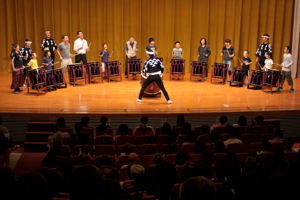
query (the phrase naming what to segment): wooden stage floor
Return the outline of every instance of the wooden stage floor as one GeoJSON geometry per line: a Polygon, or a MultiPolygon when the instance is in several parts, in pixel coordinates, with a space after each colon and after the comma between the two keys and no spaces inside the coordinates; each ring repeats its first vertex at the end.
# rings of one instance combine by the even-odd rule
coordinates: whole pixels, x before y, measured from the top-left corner
{"type": "Polygon", "coordinates": [[[87,114],[92,118],[96,118],[105,115],[111,118],[139,118],[142,114],[146,114],[152,118],[174,118],[178,113],[182,113],[189,117],[216,117],[225,114],[229,116],[250,115],[287,115],[300,114],[300,79],[294,79],[294,83],[295,93],[289,93],[289,87],[286,81],[282,92],[266,93],[259,90],[247,89],[247,87],[230,87],[228,83],[224,85],[216,84],[210,84],[210,77],[205,83],[189,81],[189,73],[186,73],[184,81],[169,81],[169,74],[164,74],[165,79],[164,84],[173,103],[169,105],[163,95],[161,98],[143,98],[142,103],[136,103],[141,86],[138,80],[128,80],[123,77],[123,82],[116,81],[83,85],[74,87],[70,85],[66,88],[56,90],[38,96],[34,93],[27,93],[27,88],[19,94],[14,94],[10,88],[11,82],[11,73],[0,73],[0,90],[1,94],[0,99],[0,115],[4,117],[21,117],[36,118],[40,117],[53,118],[60,116],[72,118],[77,118],[87,114]]]}

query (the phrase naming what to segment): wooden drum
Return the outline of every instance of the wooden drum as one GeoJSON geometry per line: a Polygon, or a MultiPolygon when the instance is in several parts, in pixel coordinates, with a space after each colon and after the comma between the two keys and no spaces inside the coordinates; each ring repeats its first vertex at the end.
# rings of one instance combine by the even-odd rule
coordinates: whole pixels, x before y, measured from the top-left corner
{"type": "MultiPolygon", "coordinates": [[[[160,97],[161,95],[161,91],[157,84],[155,83],[157,82],[153,82],[145,89],[144,96],[149,97],[153,97],[157,96],[160,97]]],[[[142,86],[147,78],[147,76],[145,76],[142,72],[141,75],[141,82],[140,80],[141,86],[142,86]]],[[[163,74],[160,74],[161,79],[163,80],[163,74]]]]}

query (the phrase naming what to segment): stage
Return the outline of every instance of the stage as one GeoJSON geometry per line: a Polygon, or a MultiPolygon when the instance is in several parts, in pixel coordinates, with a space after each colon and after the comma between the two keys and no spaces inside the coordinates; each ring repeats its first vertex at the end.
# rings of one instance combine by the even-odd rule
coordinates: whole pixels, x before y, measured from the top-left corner
{"type": "Polygon", "coordinates": [[[169,81],[169,73],[164,73],[164,83],[165,87],[168,92],[173,104],[168,104],[163,94],[161,98],[143,98],[141,103],[136,102],[141,86],[139,80],[128,80],[123,76],[123,81],[111,81],[109,84],[105,79],[103,83],[96,83],[79,85],[74,87],[68,84],[67,88],[58,89],[39,96],[38,97],[35,90],[30,90],[34,93],[27,93],[27,88],[21,88],[25,90],[19,94],[14,94],[10,88],[12,77],[12,73],[0,73],[1,80],[0,87],[0,114],[2,117],[35,118],[56,118],[60,116],[68,118],[78,118],[88,114],[92,118],[98,118],[105,115],[111,118],[138,118],[143,114],[147,115],[151,118],[174,118],[177,114],[181,113],[190,118],[207,117],[217,117],[224,113],[228,116],[238,116],[242,114],[247,116],[266,115],[292,115],[300,114],[300,95],[297,94],[300,89],[300,79],[294,79],[294,93],[289,93],[289,87],[286,81],[282,92],[266,93],[260,90],[247,89],[247,87],[230,87],[228,82],[224,85],[218,84],[210,84],[210,74],[206,82],[190,82],[190,74],[186,73],[184,81],[176,80],[169,81]]]}

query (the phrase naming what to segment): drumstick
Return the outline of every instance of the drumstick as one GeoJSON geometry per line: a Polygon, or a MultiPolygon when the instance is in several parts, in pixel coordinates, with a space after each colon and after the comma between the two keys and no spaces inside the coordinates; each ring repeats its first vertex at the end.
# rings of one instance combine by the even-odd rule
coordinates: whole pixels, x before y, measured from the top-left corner
{"type": "Polygon", "coordinates": [[[46,64],[48,65],[54,60],[52,60],[48,63],[46,64]]]}
{"type": "Polygon", "coordinates": [[[227,52],[230,57],[230,55],[228,49],[227,48],[227,52]]]}
{"type": "Polygon", "coordinates": [[[111,56],[111,58],[113,54],[113,50],[111,56]]]}
{"type": "Polygon", "coordinates": [[[55,65],[59,63],[61,62],[59,61],[57,61],[57,62],[52,65],[55,65]]]}
{"type": "Polygon", "coordinates": [[[88,47],[89,49],[91,45],[91,41],[88,47]]]}
{"type": "Polygon", "coordinates": [[[282,65],[275,63],[272,64],[282,67],[282,65]]]}
{"type": "Polygon", "coordinates": [[[264,67],[261,67],[261,66],[258,62],[258,64],[262,69],[264,67]]]}
{"type": "Polygon", "coordinates": [[[238,59],[242,65],[243,61],[238,57],[238,59]]]}

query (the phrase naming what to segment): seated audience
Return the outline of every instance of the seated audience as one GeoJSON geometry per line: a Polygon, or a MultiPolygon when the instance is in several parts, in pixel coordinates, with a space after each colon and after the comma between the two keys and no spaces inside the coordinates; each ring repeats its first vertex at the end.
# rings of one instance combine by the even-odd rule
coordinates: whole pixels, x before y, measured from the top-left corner
{"type": "Polygon", "coordinates": [[[228,127],[229,131],[230,138],[225,141],[224,142],[225,147],[227,147],[228,144],[241,143],[243,143],[242,140],[241,140],[237,138],[236,139],[237,133],[237,128],[229,125],[226,125],[231,127],[228,127]]]}
{"type": "Polygon", "coordinates": [[[200,199],[207,200],[215,200],[216,198],[216,189],[214,183],[209,179],[203,176],[196,176],[198,177],[193,177],[186,180],[180,185],[180,196],[181,200],[196,200],[200,199]]]}
{"type": "Polygon", "coordinates": [[[147,126],[148,121],[148,117],[146,116],[142,116],[141,119],[141,125],[136,127],[133,133],[133,135],[135,139],[139,136],[143,135],[147,135],[150,136],[150,135],[154,136],[154,132],[152,127],[151,126],[147,126]]]}
{"type": "Polygon", "coordinates": [[[227,117],[224,115],[222,115],[219,119],[219,124],[212,125],[210,129],[210,132],[213,132],[214,130],[214,128],[221,127],[226,127],[226,124],[225,124],[227,121],[227,117]]]}
{"type": "Polygon", "coordinates": [[[239,116],[238,121],[238,123],[237,124],[233,124],[232,126],[236,127],[243,126],[241,127],[246,127],[247,125],[247,120],[245,116],[239,116]]]}
{"type": "Polygon", "coordinates": [[[72,200],[93,199],[102,199],[103,194],[105,185],[104,184],[104,178],[103,176],[98,169],[94,166],[82,166],[75,168],[72,172],[69,179],[69,187],[70,199],[72,200]]]}
{"type": "Polygon", "coordinates": [[[281,129],[275,129],[275,130],[274,134],[275,138],[271,140],[268,141],[271,143],[283,143],[282,139],[283,135],[283,130],[281,129]]]}

